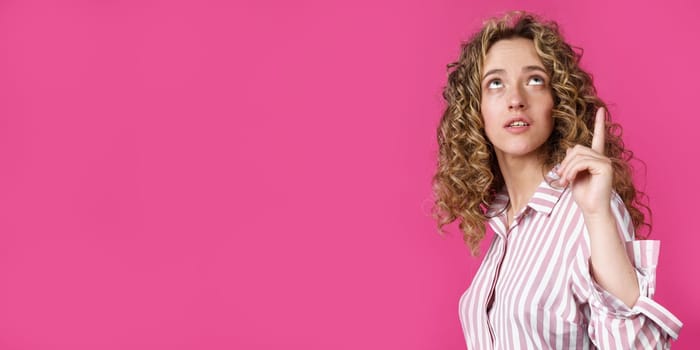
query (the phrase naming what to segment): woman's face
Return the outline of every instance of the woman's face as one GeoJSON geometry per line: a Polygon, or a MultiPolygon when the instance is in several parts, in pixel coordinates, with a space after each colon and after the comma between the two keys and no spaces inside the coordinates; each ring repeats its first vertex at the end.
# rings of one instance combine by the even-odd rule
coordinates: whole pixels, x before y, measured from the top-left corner
{"type": "Polygon", "coordinates": [[[537,54],[532,40],[521,38],[498,40],[488,51],[484,61],[481,85],[481,112],[483,117],[486,136],[493,145],[498,159],[515,158],[536,156],[542,145],[546,142],[553,130],[553,120],[552,115],[553,99],[550,87],[550,79],[541,60],[537,54]]]}

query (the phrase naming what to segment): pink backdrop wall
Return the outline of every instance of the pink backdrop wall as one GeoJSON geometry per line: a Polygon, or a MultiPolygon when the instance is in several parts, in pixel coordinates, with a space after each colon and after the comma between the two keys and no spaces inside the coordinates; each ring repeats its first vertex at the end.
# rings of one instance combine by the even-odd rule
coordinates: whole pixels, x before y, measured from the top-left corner
{"type": "Polygon", "coordinates": [[[311,349],[464,349],[457,313],[458,299],[469,283],[480,261],[470,257],[458,234],[442,239],[428,214],[435,159],[435,128],[440,117],[446,64],[457,57],[460,43],[488,16],[516,8],[532,10],[559,21],[569,41],[585,49],[583,64],[594,74],[599,91],[624,129],[626,142],[648,166],[644,183],[655,213],[653,238],[663,240],[656,297],[686,324],[674,349],[694,349],[700,342],[698,236],[693,223],[697,220],[698,100],[697,36],[700,6],[690,1],[671,0],[645,6],[601,1],[495,1],[491,2],[437,1],[238,1],[1,1],[0,6],[0,348],[5,349],[311,349]]]}

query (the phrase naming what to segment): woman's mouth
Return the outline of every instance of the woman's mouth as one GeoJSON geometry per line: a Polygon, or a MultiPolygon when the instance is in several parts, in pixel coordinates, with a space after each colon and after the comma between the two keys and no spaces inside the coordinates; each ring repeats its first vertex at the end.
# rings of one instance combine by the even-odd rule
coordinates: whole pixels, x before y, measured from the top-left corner
{"type": "Polygon", "coordinates": [[[509,133],[518,134],[523,133],[529,130],[530,125],[530,121],[527,117],[523,116],[517,116],[509,120],[505,123],[504,127],[509,133]]]}
{"type": "Polygon", "coordinates": [[[529,126],[529,124],[523,121],[514,121],[507,126],[510,127],[520,127],[529,126]]]}

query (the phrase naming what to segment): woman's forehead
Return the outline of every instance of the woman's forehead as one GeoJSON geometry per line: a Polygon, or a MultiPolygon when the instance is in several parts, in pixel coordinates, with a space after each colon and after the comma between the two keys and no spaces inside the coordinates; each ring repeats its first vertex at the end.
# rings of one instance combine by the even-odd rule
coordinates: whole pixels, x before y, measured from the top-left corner
{"type": "Polygon", "coordinates": [[[509,69],[531,66],[543,66],[542,61],[537,53],[533,40],[522,38],[515,38],[513,39],[506,39],[500,40],[493,44],[486,54],[484,61],[484,72],[493,69],[509,69]]]}

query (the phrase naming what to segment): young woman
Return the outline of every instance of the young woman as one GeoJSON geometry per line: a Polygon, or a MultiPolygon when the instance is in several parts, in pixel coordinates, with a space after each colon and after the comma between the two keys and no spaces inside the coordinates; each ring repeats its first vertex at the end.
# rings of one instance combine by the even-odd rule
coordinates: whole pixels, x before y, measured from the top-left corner
{"type": "Polygon", "coordinates": [[[490,21],[463,46],[459,60],[448,65],[451,70],[443,95],[448,104],[438,127],[439,154],[434,186],[436,195],[435,212],[439,228],[458,219],[466,242],[476,255],[487,221],[496,234],[473,281],[459,302],[459,315],[469,349],[667,349],[670,338],[677,339],[682,324],[674,315],[653,300],[659,241],[635,240],[635,229],[645,224],[642,209],[649,209],[639,200],[642,193],[634,187],[629,164],[631,153],[623,147],[618,125],[611,122],[604,104],[597,96],[591,77],[577,65],[580,57],[562,38],[555,23],[542,21],[529,13],[516,12],[490,21]]]}

